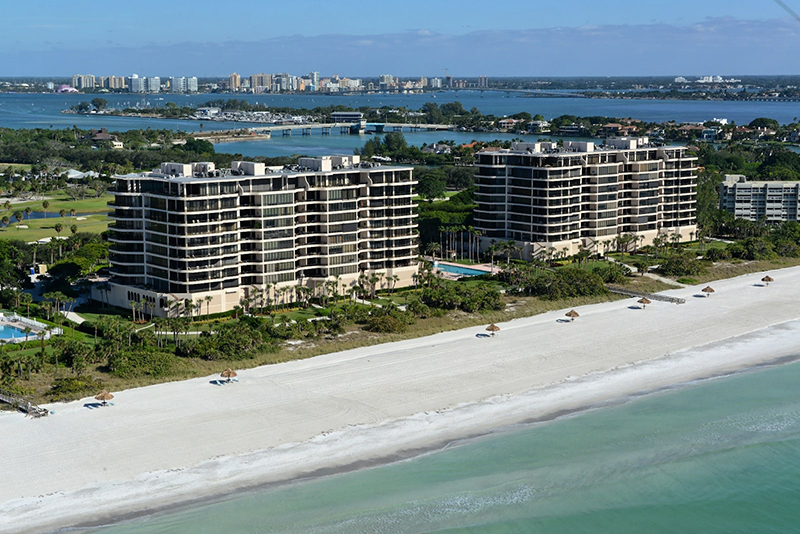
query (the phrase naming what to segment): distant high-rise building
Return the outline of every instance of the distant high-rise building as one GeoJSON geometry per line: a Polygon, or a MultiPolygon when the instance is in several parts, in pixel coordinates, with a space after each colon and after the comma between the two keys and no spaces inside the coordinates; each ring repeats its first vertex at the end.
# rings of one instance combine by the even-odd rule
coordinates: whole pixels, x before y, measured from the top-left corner
{"type": "Polygon", "coordinates": [[[312,86],[311,90],[313,91],[317,91],[319,87],[319,72],[315,71],[314,71],[310,73],[311,84],[312,86]]]}
{"type": "Polygon", "coordinates": [[[389,74],[383,74],[379,76],[379,86],[381,90],[387,90],[393,88],[395,84],[395,80],[393,76],[389,74]]]}
{"type": "Polygon", "coordinates": [[[442,82],[441,78],[432,78],[430,81],[430,87],[433,89],[438,89],[442,88],[442,82]]]}
{"type": "Polygon", "coordinates": [[[185,77],[170,77],[170,93],[183,93],[187,92],[187,85],[185,77]]]}
{"type": "Polygon", "coordinates": [[[486,76],[479,76],[478,79],[478,85],[477,83],[478,88],[488,88],[488,77],[486,76]]]}
{"type": "Polygon", "coordinates": [[[131,93],[141,93],[145,92],[146,88],[146,78],[140,77],[136,74],[133,74],[129,79],[129,89],[131,93]]]}
{"type": "Polygon", "coordinates": [[[258,93],[267,92],[271,90],[272,80],[272,74],[259,73],[250,76],[250,90],[254,93],[258,93]]]}
{"type": "Polygon", "coordinates": [[[161,84],[160,77],[150,77],[146,79],[146,88],[147,92],[152,93],[156,93],[160,92],[161,84]]]}
{"type": "Polygon", "coordinates": [[[78,74],[72,76],[72,87],[79,89],[95,89],[95,75],[84,75],[78,74]]]}
{"type": "Polygon", "coordinates": [[[451,75],[447,75],[445,79],[445,83],[447,87],[452,88],[453,86],[453,78],[451,75]]]}
{"type": "Polygon", "coordinates": [[[276,92],[281,92],[290,91],[294,89],[294,84],[293,79],[294,77],[287,73],[278,73],[273,75],[272,80],[273,90],[276,90],[276,92]]]}
{"type": "Polygon", "coordinates": [[[126,88],[126,81],[125,77],[121,76],[108,76],[105,81],[104,87],[108,89],[122,89],[126,88]]]}
{"type": "Polygon", "coordinates": [[[235,72],[229,75],[229,90],[233,92],[238,92],[241,88],[241,76],[235,72]]]}
{"type": "Polygon", "coordinates": [[[197,77],[170,77],[170,93],[178,93],[197,92],[197,77]]]}

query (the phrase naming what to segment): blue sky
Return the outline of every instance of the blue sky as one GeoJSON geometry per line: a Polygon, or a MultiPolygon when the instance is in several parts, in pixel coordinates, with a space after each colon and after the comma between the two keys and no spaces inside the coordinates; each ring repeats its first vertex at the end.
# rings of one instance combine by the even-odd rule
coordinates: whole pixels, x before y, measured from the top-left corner
{"type": "MultiPolygon", "coordinates": [[[[93,0],[5,0],[0,10],[4,24],[0,37],[0,76],[92,74],[191,75],[203,76],[285,71],[298,74],[316,70],[324,74],[375,76],[379,74],[442,76],[446,67],[454,76],[555,76],[745,74],[800,74],[794,48],[800,36],[800,24],[774,0],[600,0],[498,2],[466,0],[367,0],[285,1],[227,0],[97,2],[93,0]]],[[[800,11],[800,0],[783,0],[793,11],[800,11]]]]}

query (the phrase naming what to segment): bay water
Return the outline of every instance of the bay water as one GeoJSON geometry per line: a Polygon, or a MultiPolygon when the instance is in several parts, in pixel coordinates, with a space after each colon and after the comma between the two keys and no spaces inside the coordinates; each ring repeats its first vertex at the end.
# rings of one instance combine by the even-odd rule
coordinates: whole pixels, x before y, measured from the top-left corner
{"type": "MultiPolygon", "coordinates": [[[[171,101],[181,106],[198,106],[212,99],[236,98],[272,107],[311,108],[324,106],[381,107],[417,109],[427,102],[441,104],[458,101],[467,109],[477,107],[482,113],[506,116],[525,111],[551,118],[561,115],[627,117],[648,121],[697,122],[721,117],[743,125],[758,117],[770,117],[787,124],[800,115],[800,102],[683,101],[638,99],[599,99],[544,97],[530,98],[518,93],[492,91],[462,90],[420,94],[370,94],[342,95],[305,94],[297,95],[268,94],[252,95],[208,94],[191,95],[155,94],[144,95],[124,94],[108,94],[101,96],[109,102],[109,107],[120,108],[137,106],[162,107],[171,101]]],[[[84,129],[105,127],[113,132],[135,129],[165,129],[188,132],[202,130],[233,129],[258,126],[252,123],[203,121],[93,115],[64,114],[60,112],[95,96],[88,94],[18,94],[0,93],[0,127],[56,129],[78,127],[84,129]]],[[[341,135],[335,128],[331,136],[322,136],[318,130],[310,136],[303,136],[296,132],[290,138],[275,132],[271,139],[217,144],[216,151],[245,155],[274,157],[300,154],[313,156],[337,153],[352,153],[353,149],[362,147],[369,135],[341,135]]],[[[513,139],[519,135],[488,132],[420,132],[404,132],[409,144],[417,146],[448,140],[461,144],[477,140],[484,141],[513,139]]],[[[528,136],[529,141],[541,136],[528,136]]]]}
{"type": "MultiPolygon", "coordinates": [[[[143,96],[129,93],[117,94],[54,94],[0,93],[0,128],[70,128],[74,125],[84,129],[104,126],[111,130],[160,128],[196,131],[200,129],[200,121],[88,115],[62,114],[62,110],[99,96],[107,100],[109,107],[122,108],[144,104],[149,107],[162,107],[171,101],[180,106],[197,106],[214,99],[236,98],[273,107],[307,108],[342,105],[353,107],[383,107],[417,109],[427,102],[444,103],[459,101],[466,110],[476,106],[482,113],[504,116],[526,111],[532,114],[540,114],[549,119],[560,115],[626,117],[647,121],[706,121],[715,118],[725,118],[738,124],[746,124],[758,117],[771,117],[783,124],[791,122],[800,115],[800,102],[714,101],[689,101],[642,99],[600,99],[545,97],[530,98],[518,93],[495,91],[460,90],[418,94],[365,94],[347,95],[300,94],[294,95],[272,94],[247,95],[215,94],[181,95],[177,94],[150,94],[143,96]]],[[[204,121],[204,130],[242,127],[248,124],[204,121]]]]}
{"type": "Polygon", "coordinates": [[[483,532],[494,533],[567,532],[573,533],[710,532],[800,532],[800,363],[786,363],[685,385],[541,423],[520,426],[447,446],[442,450],[377,467],[289,483],[233,496],[216,502],[89,530],[101,534],[302,533],[352,533],[483,532]]]}

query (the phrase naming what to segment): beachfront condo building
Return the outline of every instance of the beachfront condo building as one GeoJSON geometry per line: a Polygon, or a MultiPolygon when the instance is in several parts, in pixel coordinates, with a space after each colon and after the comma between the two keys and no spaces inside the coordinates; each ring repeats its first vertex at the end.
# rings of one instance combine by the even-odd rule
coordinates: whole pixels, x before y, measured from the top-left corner
{"type": "Polygon", "coordinates": [[[720,208],[729,211],[737,218],[743,218],[754,222],[762,220],[771,223],[779,223],[785,221],[800,221],[800,214],[797,207],[800,202],[800,182],[794,181],[756,181],[748,182],[744,175],[725,175],[720,191],[720,208]]]}
{"type": "Polygon", "coordinates": [[[110,280],[104,289],[95,289],[93,299],[128,308],[131,301],[147,303],[145,312],[165,316],[171,301],[202,300],[204,312],[216,313],[231,310],[257,293],[274,302],[293,302],[295,286],[305,286],[317,291],[332,291],[330,281],[337,281],[336,293],[347,295],[362,277],[380,277],[379,289],[411,285],[417,270],[416,216],[412,199],[412,168],[360,162],[359,156],[331,156],[299,159],[298,165],[268,168],[262,163],[236,161],[227,169],[217,169],[213,163],[165,164],[153,172],[116,177],[110,227],[110,280]]]}
{"type": "Polygon", "coordinates": [[[547,254],[548,250],[573,254],[582,248],[601,253],[618,235],[633,234],[641,237],[639,245],[648,244],[659,235],[680,233],[683,239],[690,239],[696,232],[696,158],[688,155],[686,147],[650,143],[647,138],[606,139],[603,144],[567,141],[561,146],[554,142],[516,143],[509,149],[487,149],[477,154],[475,179],[477,187],[474,226],[482,232],[482,247],[497,241],[513,240],[523,247],[523,257],[529,259],[547,254]]]}

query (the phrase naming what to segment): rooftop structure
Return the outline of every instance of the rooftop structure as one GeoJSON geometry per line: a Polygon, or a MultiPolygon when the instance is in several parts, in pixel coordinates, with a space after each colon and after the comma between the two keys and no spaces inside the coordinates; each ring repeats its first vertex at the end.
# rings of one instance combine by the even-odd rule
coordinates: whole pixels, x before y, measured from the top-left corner
{"type": "Polygon", "coordinates": [[[481,231],[485,243],[500,240],[515,240],[524,246],[524,258],[538,257],[551,248],[573,254],[585,247],[598,252],[602,243],[622,234],[637,234],[646,245],[660,234],[679,232],[687,240],[696,230],[696,158],[687,155],[685,147],[663,145],[649,142],[647,138],[606,139],[604,146],[589,142],[564,142],[563,146],[549,142],[515,144],[511,149],[484,151],[477,154],[475,227],[481,231]]]}
{"type": "Polygon", "coordinates": [[[412,167],[385,167],[375,163],[361,163],[358,156],[332,156],[300,159],[297,166],[267,167],[262,163],[237,161],[228,169],[217,169],[213,163],[164,163],[154,172],[116,177],[110,240],[111,279],[109,291],[95,290],[94,298],[127,308],[131,301],[147,301],[147,314],[165,315],[170,302],[204,299],[211,313],[228,311],[259,292],[274,302],[279,289],[285,302],[295,301],[291,288],[300,285],[322,291],[335,279],[337,292],[347,294],[362,275],[383,277],[379,287],[410,285],[417,270],[416,219],[412,197],[412,167]]]}
{"type": "Polygon", "coordinates": [[[794,181],[748,181],[744,175],[725,175],[720,191],[720,208],[731,212],[735,217],[755,221],[764,220],[770,223],[777,223],[785,221],[800,221],[800,213],[798,213],[798,204],[800,200],[800,182],[794,181]]]}

